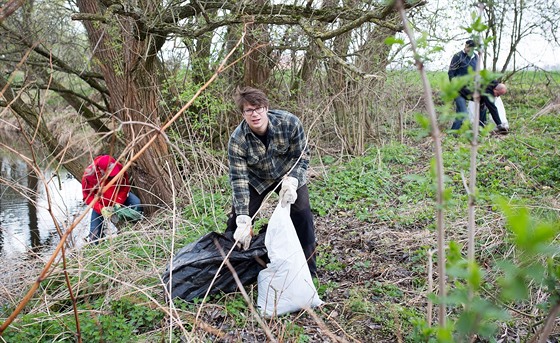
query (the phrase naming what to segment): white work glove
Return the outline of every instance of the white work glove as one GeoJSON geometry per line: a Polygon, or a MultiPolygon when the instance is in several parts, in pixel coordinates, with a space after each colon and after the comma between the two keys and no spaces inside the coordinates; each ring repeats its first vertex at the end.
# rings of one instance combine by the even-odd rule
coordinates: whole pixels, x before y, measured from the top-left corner
{"type": "Polygon", "coordinates": [[[247,250],[250,244],[252,235],[252,224],[251,217],[244,215],[240,215],[236,217],[236,223],[237,227],[234,233],[234,238],[241,246],[242,250],[247,250]]]}
{"type": "Polygon", "coordinates": [[[104,207],[102,208],[101,213],[105,221],[110,221],[114,224],[117,224],[118,222],[118,217],[119,216],[115,215],[115,207],[107,206],[109,207],[104,207]]]}
{"type": "Polygon", "coordinates": [[[297,198],[297,193],[298,181],[295,177],[291,177],[287,176],[282,182],[282,186],[279,194],[281,205],[282,207],[286,207],[287,204],[294,204],[297,198]]]}
{"type": "Polygon", "coordinates": [[[109,221],[113,215],[114,213],[114,211],[113,207],[107,206],[108,207],[103,207],[101,210],[101,214],[105,220],[109,221]]]}

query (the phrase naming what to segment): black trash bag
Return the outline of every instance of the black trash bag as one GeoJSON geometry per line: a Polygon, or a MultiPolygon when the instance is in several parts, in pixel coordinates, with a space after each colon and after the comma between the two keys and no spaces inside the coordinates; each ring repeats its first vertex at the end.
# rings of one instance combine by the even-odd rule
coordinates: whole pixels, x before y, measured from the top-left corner
{"type": "MultiPolygon", "coordinates": [[[[223,260],[220,246],[224,254],[228,253],[235,241],[231,232],[223,234],[211,232],[198,240],[182,248],[175,256],[172,263],[171,286],[171,299],[178,297],[187,301],[191,301],[196,298],[202,298],[206,293],[223,260]]],[[[265,237],[265,230],[261,229],[258,235],[253,237],[249,249],[244,251],[237,247],[231,253],[229,260],[241,282],[245,286],[256,282],[259,272],[266,267],[268,262],[267,251],[264,243],[265,237]]],[[[209,294],[215,294],[220,292],[229,293],[237,291],[238,287],[228,267],[225,263],[216,279],[209,294]]],[[[167,294],[170,284],[170,265],[168,265],[162,276],[167,294]]]]}

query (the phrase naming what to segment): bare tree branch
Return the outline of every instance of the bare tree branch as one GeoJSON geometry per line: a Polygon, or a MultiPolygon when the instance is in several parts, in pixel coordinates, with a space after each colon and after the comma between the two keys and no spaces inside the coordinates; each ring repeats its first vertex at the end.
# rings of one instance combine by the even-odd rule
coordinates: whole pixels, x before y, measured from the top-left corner
{"type": "Polygon", "coordinates": [[[15,12],[18,8],[22,6],[25,1],[26,0],[9,0],[8,2],[1,7],[0,8],[0,22],[1,22],[15,12]]]}
{"type": "MultiPolygon", "coordinates": [[[[321,49],[326,56],[332,59],[345,68],[353,73],[358,75],[363,78],[374,77],[379,77],[376,75],[368,74],[360,70],[355,66],[351,64],[347,63],[340,57],[331,50],[326,47],[322,39],[317,36],[314,41],[321,49]]],[[[304,22],[302,20],[300,24],[305,32],[312,36],[311,27],[304,22]]]]}
{"type": "MultiPolygon", "coordinates": [[[[241,9],[236,2],[221,2],[205,1],[202,6],[201,1],[184,6],[169,7],[163,14],[158,13],[157,19],[145,16],[140,9],[125,9],[124,5],[116,1],[104,1],[105,4],[111,7],[111,11],[115,14],[132,17],[145,28],[147,33],[163,36],[170,34],[191,38],[195,38],[221,27],[246,23],[250,21],[257,24],[298,25],[302,18],[320,22],[332,23],[338,20],[344,20],[350,22],[336,30],[325,34],[321,39],[328,39],[357,27],[366,22],[370,22],[400,31],[398,27],[384,21],[385,17],[394,9],[391,5],[375,6],[368,10],[343,6],[338,7],[315,9],[310,7],[293,5],[259,5],[252,3],[246,3],[241,9]],[[184,26],[180,26],[176,23],[182,20],[204,14],[208,11],[219,9],[230,12],[215,21],[205,15],[205,22],[199,26],[190,22],[184,26]]],[[[107,17],[86,13],[73,14],[72,19],[83,21],[87,20],[104,22],[107,17]]],[[[406,2],[406,9],[425,5],[425,0],[406,2]]]]}
{"type": "Polygon", "coordinates": [[[83,73],[80,71],[76,70],[59,57],[55,55],[51,52],[44,49],[40,46],[30,41],[27,36],[24,36],[24,32],[20,33],[16,32],[12,29],[3,24],[0,24],[0,27],[5,30],[19,39],[22,44],[28,48],[32,48],[34,52],[46,59],[48,61],[52,61],[52,64],[55,65],[67,73],[75,75],[79,77],[87,83],[93,88],[103,94],[108,94],[107,89],[97,81],[93,74],[89,73],[83,73]]]}

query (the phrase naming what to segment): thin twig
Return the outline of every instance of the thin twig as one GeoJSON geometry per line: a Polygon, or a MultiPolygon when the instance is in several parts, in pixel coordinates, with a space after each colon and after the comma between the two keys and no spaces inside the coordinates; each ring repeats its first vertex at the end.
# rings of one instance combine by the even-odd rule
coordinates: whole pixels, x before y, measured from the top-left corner
{"type": "Polygon", "coordinates": [[[314,320],[322,329],[322,330],[329,338],[335,342],[347,343],[349,342],[345,339],[341,337],[335,336],[332,332],[314,310],[310,308],[306,308],[305,310],[314,320]]]}
{"type": "Polygon", "coordinates": [[[175,313],[174,308],[174,303],[172,297],[172,292],[171,288],[173,277],[172,270],[173,272],[173,258],[175,242],[176,226],[176,220],[175,220],[177,213],[175,187],[174,188],[172,173],[169,164],[166,165],[168,172],[169,178],[171,183],[172,197],[173,201],[172,214],[172,224],[171,247],[171,258],[169,268],[169,288],[166,290],[169,301],[170,326],[169,329],[169,342],[172,342],[173,332],[173,322],[174,322],[172,314],[175,313]]]}
{"type": "Polygon", "coordinates": [[[411,48],[414,55],[415,63],[422,79],[427,110],[429,116],[431,128],[431,135],[434,146],[434,154],[436,170],[436,181],[437,185],[436,200],[436,219],[437,241],[439,284],[439,288],[441,300],[439,307],[439,320],[440,326],[445,327],[446,323],[446,308],[445,304],[446,292],[445,249],[445,232],[443,210],[443,196],[444,186],[443,179],[444,175],[442,151],[440,135],[434,103],[432,97],[432,90],[422,62],[417,52],[416,43],[405,12],[403,0],[397,0],[396,6],[403,21],[404,29],[411,43],[411,48]]]}
{"type": "Polygon", "coordinates": [[[529,343],[533,343],[538,341],[538,343],[546,343],[549,336],[551,332],[555,325],[555,321],[557,317],[560,312],[560,302],[557,302],[550,310],[544,325],[539,332],[536,333],[530,341],[529,343]]]}
{"type": "MultiPolygon", "coordinates": [[[[477,166],[479,126],[480,114],[480,70],[482,66],[482,58],[484,45],[479,43],[481,51],[477,60],[477,63],[474,86],[474,93],[473,97],[475,101],[474,116],[472,124],[472,132],[473,132],[471,144],[470,167],[468,197],[468,257],[469,265],[473,267],[475,260],[475,243],[476,223],[475,219],[476,203],[476,188],[477,166]]],[[[484,4],[479,3],[479,16],[483,15],[484,4]]],[[[473,297],[472,290],[469,290],[469,297],[473,297]]]]}
{"type": "MultiPolygon", "coordinates": [[[[428,261],[428,285],[427,294],[430,295],[433,291],[433,255],[434,251],[430,249],[427,253],[428,261]]],[[[427,304],[427,322],[429,327],[431,327],[433,318],[433,304],[432,300],[428,297],[427,304]]]]}

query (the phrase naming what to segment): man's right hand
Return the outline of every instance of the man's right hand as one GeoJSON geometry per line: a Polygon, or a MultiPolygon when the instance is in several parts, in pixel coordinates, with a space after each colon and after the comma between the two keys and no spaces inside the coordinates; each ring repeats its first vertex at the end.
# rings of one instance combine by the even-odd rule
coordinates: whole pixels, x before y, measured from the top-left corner
{"type": "Polygon", "coordinates": [[[250,245],[252,234],[252,224],[251,217],[244,215],[239,215],[236,219],[236,223],[237,227],[233,236],[235,240],[239,242],[243,250],[247,250],[250,245]]]}

